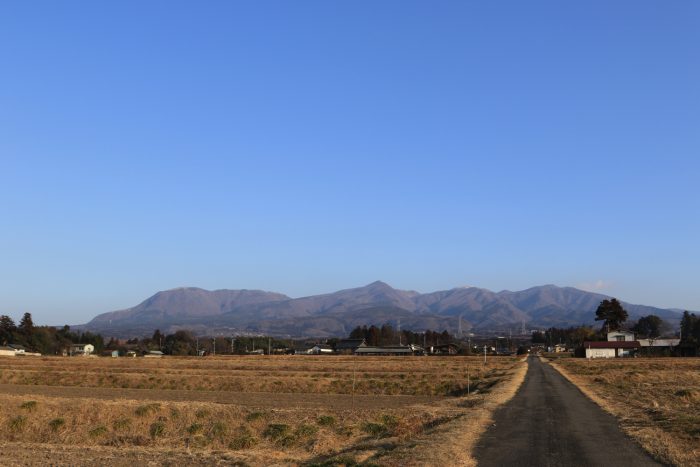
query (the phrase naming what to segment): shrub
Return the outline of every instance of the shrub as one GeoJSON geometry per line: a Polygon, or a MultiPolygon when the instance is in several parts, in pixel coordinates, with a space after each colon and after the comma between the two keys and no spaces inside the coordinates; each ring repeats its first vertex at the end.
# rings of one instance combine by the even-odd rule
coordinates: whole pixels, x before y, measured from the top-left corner
{"type": "Polygon", "coordinates": [[[211,434],[212,436],[220,439],[224,437],[228,433],[228,429],[226,425],[222,422],[216,422],[212,425],[211,430],[211,434]]]}
{"type": "Polygon", "coordinates": [[[312,425],[305,424],[301,424],[295,431],[295,435],[298,437],[304,437],[304,438],[313,436],[314,435],[318,432],[318,428],[312,425]]]}
{"type": "Polygon", "coordinates": [[[150,433],[151,438],[155,439],[156,438],[162,436],[165,432],[165,423],[161,421],[157,421],[150,425],[149,433],[150,433]]]}
{"type": "Polygon", "coordinates": [[[187,428],[187,432],[190,434],[196,434],[202,431],[203,427],[203,425],[199,423],[193,423],[187,428]]]}
{"type": "Polygon", "coordinates": [[[264,417],[266,413],[262,412],[250,412],[246,417],[246,421],[252,421],[260,419],[264,417]]]}
{"type": "Polygon", "coordinates": [[[88,432],[88,433],[91,438],[95,438],[103,435],[107,433],[108,429],[103,425],[101,425],[94,428],[88,432]]]}
{"type": "Polygon", "coordinates": [[[383,414],[380,418],[381,422],[389,429],[393,429],[397,427],[399,422],[397,418],[395,416],[388,414],[383,414]]]}
{"type": "Polygon", "coordinates": [[[288,435],[290,431],[290,427],[285,424],[269,424],[263,432],[263,436],[273,441],[276,441],[288,435]]]}
{"type": "Polygon", "coordinates": [[[243,426],[238,429],[236,434],[233,440],[229,444],[229,449],[235,450],[248,449],[254,446],[258,441],[253,435],[251,431],[246,427],[243,426]]]}
{"type": "Polygon", "coordinates": [[[322,415],[317,418],[317,423],[322,426],[334,426],[336,422],[336,421],[335,417],[328,415],[322,415]]]}
{"type": "Polygon", "coordinates": [[[58,431],[61,427],[65,425],[65,420],[62,418],[55,418],[49,422],[49,426],[53,432],[58,431]]]}
{"type": "Polygon", "coordinates": [[[26,417],[21,415],[18,416],[13,418],[9,420],[9,428],[13,431],[22,431],[26,424],[26,417]]]}
{"type": "Polygon", "coordinates": [[[31,411],[35,409],[37,405],[37,401],[33,400],[23,402],[20,406],[21,409],[25,409],[26,410],[31,411]]]}
{"type": "Polygon", "coordinates": [[[152,404],[148,404],[137,407],[135,411],[136,415],[140,416],[144,416],[148,415],[152,413],[156,413],[160,408],[160,404],[158,403],[150,403],[152,404]]]}

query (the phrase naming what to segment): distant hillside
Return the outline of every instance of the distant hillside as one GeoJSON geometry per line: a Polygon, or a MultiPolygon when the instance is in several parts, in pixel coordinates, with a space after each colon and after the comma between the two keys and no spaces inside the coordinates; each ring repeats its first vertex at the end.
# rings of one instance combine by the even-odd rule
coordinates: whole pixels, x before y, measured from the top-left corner
{"type": "MultiPolygon", "coordinates": [[[[378,281],[369,285],[316,296],[293,298],[277,293],[254,290],[223,290],[209,291],[198,288],[180,288],[159,292],[133,308],[101,314],[80,328],[121,337],[151,334],[156,327],[167,333],[182,328],[192,329],[201,334],[262,333],[281,336],[308,337],[343,336],[358,325],[390,323],[395,326],[400,319],[403,329],[423,330],[427,329],[457,331],[460,318],[463,330],[498,330],[578,325],[594,323],[594,312],[601,300],[609,297],[572,288],[547,285],[514,292],[508,291],[495,292],[475,287],[458,288],[425,294],[395,289],[385,283],[378,281]]],[[[632,319],[654,313],[676,327],[680,319],[680,311],[623,303],[632,319]]]]}

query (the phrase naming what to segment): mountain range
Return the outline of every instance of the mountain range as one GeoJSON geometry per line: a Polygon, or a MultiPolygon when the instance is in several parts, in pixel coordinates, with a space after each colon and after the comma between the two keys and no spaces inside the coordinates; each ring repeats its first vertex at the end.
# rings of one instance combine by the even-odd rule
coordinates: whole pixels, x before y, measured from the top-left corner
{"type": "MultiPolygon", "coordinates": [[[[545,285],[514,292],[510,291],[493,292],[484,288],[464,287],[423,294],[413,291],[395,289],[383,282],[378,281],[362,287],[342,290],[332,293],[292,299],[284,294],[255,290],[207,290],[191,287],[184,287],[159,292],[132,308],[100,314],[89,322],[76,328],[116,337],[131,337],[149,335],[156,329],[168,333],[187,328],[200,335],[262,334],[289,337],[318,337],[347,336],[355,326],[388,323],[395,327],[400,323],[401,328],[421,331],[426,329],[470,332],[515,330],[593,324],[596,309],[602,300],[611,297],[574,288],[545,285]]],[[[657,315],[674,327],[678,326],[681,315],[680,310],[659,308],[622,302],[631,320],[651,314],[657,315]]]]}

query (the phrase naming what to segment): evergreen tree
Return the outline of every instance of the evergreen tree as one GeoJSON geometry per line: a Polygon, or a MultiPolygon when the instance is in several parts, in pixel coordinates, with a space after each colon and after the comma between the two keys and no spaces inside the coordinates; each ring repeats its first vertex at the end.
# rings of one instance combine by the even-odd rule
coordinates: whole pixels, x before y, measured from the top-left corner
{"type": "Polygon", "coordinates": [[[609,300],[603,300],[598,307],[596,311],[596,321],[604,321],[601,331],[604,332],[616,331],[620,329],[622,325],[628,318],[628,314],[621,304],[615,297],[609,300]]]}
{"type": "Polygon", "coordinates": [[[664,326],[663,320],[659,317],[655,315],[649,315],[639,319],[638,321],[632,329],[636,333],[641,336],[648,338],[656,338],[660,336],[664,326]]]}
{"type": "Polygon", "coordinates": [[[30,338],[33,334],[34,330],[34,326],[31,314],[29,313],[25,313],[22,318],[19,325],[19,330],[25,337],[30,338]]]}
{"type": "Polygon", "coordinates": [[[2,315],[0,318],[0,344],[5,345],[11,342],[13,334],[16,330],[16,326],[12,318],[6,315],[2,315]]]}
{"type": "Polygon", "coordinates": [[[683,314],[681,321],[681,334],[682,342],[685,343],[694,345],[697,344],[698,340],[695,335],[695,329],[698,322],[700,322],[694,313],[690,313],[686,310],[683,314]]]}

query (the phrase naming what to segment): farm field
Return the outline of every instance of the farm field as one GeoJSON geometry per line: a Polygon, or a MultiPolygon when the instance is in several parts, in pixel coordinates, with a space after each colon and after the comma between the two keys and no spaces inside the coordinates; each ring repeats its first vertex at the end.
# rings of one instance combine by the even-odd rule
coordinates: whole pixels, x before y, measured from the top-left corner
{"type": "Polygon", "coordinates": [[[484,428],[494,407],[510,398],[523,378],[527,364],[510,357],[490,358],[485,367],[480,357],[412,357],[292,356],[254,357],[229,357],[137,359],[85,358],[5,358],[0,360],[0,444],[6,463],[45,465],[50,458],[55,463],[128,465],[137,462],[149,464],[238,465],[403,465],[459,462],[470,464],[470,447],[484,428]]]}
{"type": "Polygon", "coordinates": [[[683,466],[700,465],[700,358],[666,358],[604,359],[588,360],[567,358],[552,362],[564,375],[603,408],[617,417],[624,431],[639,442],[650,453],[665,464],[683,466]]]}

